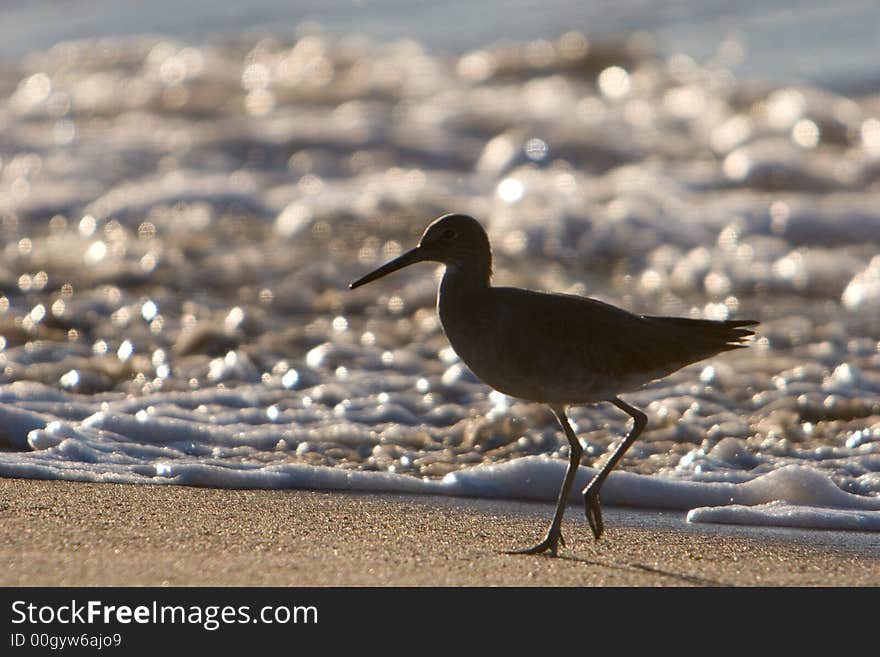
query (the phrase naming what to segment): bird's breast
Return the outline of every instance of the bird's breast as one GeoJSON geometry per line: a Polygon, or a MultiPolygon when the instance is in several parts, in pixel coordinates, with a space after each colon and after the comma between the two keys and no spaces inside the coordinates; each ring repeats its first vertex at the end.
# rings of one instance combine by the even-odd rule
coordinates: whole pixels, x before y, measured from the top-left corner
{"type": "Polygon", "coordinates": [[[478,378],[496,390],[517,398],[553,403],[584,399],[591,387],[590,374],[581,369],[569,372],[553,349],[529,336],[528,322],[516,308],[492,298],[490,294],[458,297],[441,294],[438,300],[438,310],[442,326],[453,349],[459,357],[478,378]]]}
{"type": "Polygon", "coordinates": [[[505,324],[486,295],[475,293],[469,295],[455,291],[451,293],[442,287],[438,299],[438,312],[443,329],[453,349],[462,361],[482,380],[494,386],[493,380],[504,367],[504,355],[502,346],[505,324]]]}

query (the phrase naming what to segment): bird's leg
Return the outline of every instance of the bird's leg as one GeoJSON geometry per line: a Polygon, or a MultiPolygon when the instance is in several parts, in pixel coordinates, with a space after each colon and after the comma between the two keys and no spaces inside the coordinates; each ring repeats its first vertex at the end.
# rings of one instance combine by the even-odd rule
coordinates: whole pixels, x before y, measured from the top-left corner
{"type": "Polygon", "coordinates": [[[629,415],[634,421],[633,428],[612,454],[607,462],[582,491],[584,498],[585,514],[595,538],[598,541],[602,534],[604,529],[599,496],[601,486],[610,472],[627,450],[639,436],[647,424],[647,417],[643,412],[636,408],[615,397],[609,401],[629,415]]]}
{"type": "Polygon", "coordinates": [[[556,556],[559,545],[565,546],[565,542],[562,536],[561,527],[566,505],[570,496],[571,490],[583,453],[583,449],[568,421],[564,408],[551,406],[551,407],[568,440],[570,447],[569,461],[557,503],[555,514],[544,539],[533,547],[526,550],[511,552],[515,554],[535,554],[547,552],[552,556],[556,556]]]}

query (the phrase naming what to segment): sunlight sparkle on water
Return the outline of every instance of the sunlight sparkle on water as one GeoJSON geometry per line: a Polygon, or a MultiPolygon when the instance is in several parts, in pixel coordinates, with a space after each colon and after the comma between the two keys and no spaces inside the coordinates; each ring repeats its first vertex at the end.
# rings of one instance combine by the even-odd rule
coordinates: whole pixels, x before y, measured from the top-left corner
{"type": "Polygon", "coordinates": [[[515,178],[505,178],[498,184],[497,191],[498,196],[505,202],[509,204],[514,204],[520,201],[524,194],[524,186],[521,181],[515,178]]]}
{"type": "Polygon", "coordinates": [[[158,307],[153,301],[149,300],[142,305],[141,310],[141,314],[144,319],[148,322],[152,321],[158,313],[158,307]]]}
{"type": "Polygon", "coordinates": [[[632,85],[629,73],[623,68],[619,66],[612,66],[603,70],[598,77],[598,86],[603,95],[613,100],[620,99],[629,94],[632,85]]]}

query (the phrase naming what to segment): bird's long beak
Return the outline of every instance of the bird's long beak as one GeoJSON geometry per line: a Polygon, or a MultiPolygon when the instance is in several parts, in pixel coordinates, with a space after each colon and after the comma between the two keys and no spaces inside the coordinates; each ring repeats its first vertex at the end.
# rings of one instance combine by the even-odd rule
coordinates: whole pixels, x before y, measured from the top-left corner
{"type": "Polygon", "coordinates": [[[416,247],[411,250],[404,253],[398,257],[383,265],[354,282],[348,286],[351,290],[371,282],[411,264],[425,260],[425,253],[420,247],[416,247]]]}

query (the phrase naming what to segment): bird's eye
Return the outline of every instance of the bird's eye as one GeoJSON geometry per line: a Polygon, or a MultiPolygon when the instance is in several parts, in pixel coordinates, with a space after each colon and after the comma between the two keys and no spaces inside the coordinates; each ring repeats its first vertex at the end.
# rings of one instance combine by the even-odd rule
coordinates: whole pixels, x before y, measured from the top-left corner
{"type": "Polygon", "coordinates": [[[445,240],[451,240],[457,237],[457,233],[451,229],[447,229],[441,234],[441,238],[445,240]]]}

